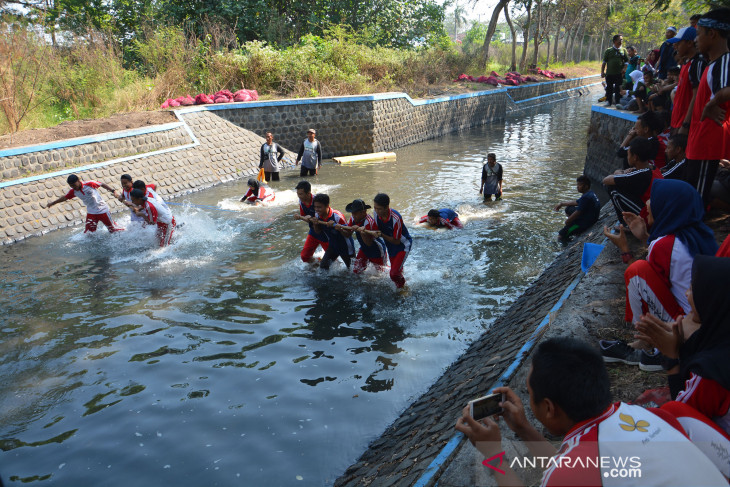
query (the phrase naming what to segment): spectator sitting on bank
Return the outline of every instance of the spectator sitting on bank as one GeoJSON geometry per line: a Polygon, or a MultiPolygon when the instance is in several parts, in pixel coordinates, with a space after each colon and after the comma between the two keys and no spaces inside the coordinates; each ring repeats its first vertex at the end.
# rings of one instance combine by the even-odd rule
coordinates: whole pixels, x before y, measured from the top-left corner
{"type": "Polygon", "coordinates": [[[659,54],[659,59],[657,65],[655,66],[657,73],[657,79],[666,79],[667,75],[668,69],[676,65],[676,62],[673,56],[674,52],[672,44],[668,41],[677,35],[677,30],[675,26],[671,26],[666,29],[665,34],[666,39],[660,47],[659,54]]]}
{"type": "Polygon", "coordinates": [[[577,200],[562,202],[555,206],[554,210],[558,211],[564,206],[567,217],[564,226],[558,233],[560,238],[564,240],[568,239],[570,236],[579,234],[592,226],[597,222],[600,211],[600,203],[598,198],[593,191],[590,190],[591,182],[587,176],[582,175],[577,178],[577,190],[582,196],[577,200]]]}
{"type": "Polygon", "coordinates": [[[436,228],[459,229],[463,228],[463,224],[459,219],[458,214],[453,210],[446,208],[438,210],[436,209],[431,209],[426,216],[421,217],[419,223],[423,224],[426,223],[431,226],[436,228]]]}
{"type": "Polygon", "coordinates": [[[671,92],[676,88],[679,74],[680,74],[680,66],[674,66],[668,70],[667,79],[661,81],[655,85],[656,91],[649,96],[648,101],[649,109],[653,111],[671,111],[672,107],[671,102],[671,92]]]}
{"type": "Polygon", "coordinates": [[[691,308],[690,312],[674,321],[669,322],[662,320],[651,314],[643,315],[636,325],[638,338],[655,346],[666,356],[679,361],[678,365],[669,371],[668,379],[672,398],[690,405],[712,419],[728,433],[730,433],[730,363],[726,360],[730,349],[730,302],[727,298],[730,291],[730,281],[726,278],[730,270],[730,258],[700,256],[695,257],[692,269],[692,283],[688,293],[688,300],[691,308]]]}
{"type": "Polygon", "coordinates": [[[640,82],[634,94],[637,102],[637,107],[636,112],[643,113],[650,109],[647,104],[649,96],[656,91],[653,75],[650,71],[643,72],[643,78],[640,82]]]}
{"type": "Polygon", "coordinates": [[[642,68],[643,72],[649,71],[653,73],[656,73],[655,66],[659,57],[659,49],[654,49],[647,52],[646,62],[642,68]]]}
{"type": "Polygon", "coordinates": [[[666,146],[663,138],[658,137],[665,131],[665,120],[655,112],[647,111],[638,117],[634,127],[629,132],[622,143],[620,148],[616,154],[624,160],[623,169],[629,168],[628,161],[626,160],[629,143],[636,137],[646,137],[651,142],[652,148],[650,155],[649,162],[659,169],[663,168],[666,164],[665,152],[666,146]]]}
{"type": "Polygon", "coordinates": [[[634,111],[638,109],[638,105],[635,94],[643,77],[643,72],[639,70],[634,70],[629,76],[631,83],[627,86],[626,91],[620,102],[616,107],[618,109],[624,109],[630,111],[634,111]]]}
{"type": "MultiPolygon", "coordinates": [[[[712,230],[703,223],[704,209],[698,193],[686,182],[675,180],[656,180],[652,186],[651,197],[647,206],[647,223],[635,214],[623,213],[632,235],[649,246],[646,260],[634,260],[622,227],[617,235],[611,234],[605,226],[604,233],[608,239],[618,247],[625,262],[630,264],[624,274],[626,290],[625,322],[637,323],[646,309],[661,320],[670,321],[691,311],[686,294],[690,286],[692,263],[696,255],[714,255],[718,249],[712,230]]],[[[623,342],[601,340],[602,352],[606,361],[634,364],[638,361],[643,370],[660,370],[660,359],[643,351],[637,361],[633,348],[647,347],[645,342],[633,342],[630,347],[623,342]]]]}
{"type": "Polygon", "coordinates": [[[687,142],[687,136],[679,133],[670,136],[667,144],[665,154],[668,161],[667,165],[661,169],[662,174],[664,179],[673,179],[684,180],[684,175],[685,153],[687,142]]]}
{"type": "Polygon", "coordinates": [[[724,159],[719,161],[719,166],[711,191],[711,204],[712,208],[721,210],[725,212],[730,212],[730,161],[724,159]]]}
{"type": "Polygon", "coordinates": [[[649,197],[653,180],[662,178],[660,170],[652,168],[649,159],[654,150],[654,146],[651,141],[643,137],[637,137],[631,141],[628,150],[627,158],[630,168],[625,170],[618,170],[612,175],[607,176],[603,181],[617,214],[620,223],[625,223],[623,213],[627,212],[639,215],[646,219],[647,212],[645,204],[649,197]]]}
{"type": "MultiPolygon", "coordinates": [[[[546,340],[536,347],[527,379],[530,406],[535,416],[551,435],[564,437],[562,445],[558,450],[527,420],[522,402],[517,394],[508,387],[495,388],[494,392],[504,394],[501,416],[506,424],[528,447],[533,457],[553,457],[543,475],[541,485],[546,487],[571,485],[604,486],[604,471],[599,462],[593,464],[584,460],[602,457],[617,458],[641,458],[641,470],[651,473],[651,478],[621,478],[620,485],[628,487],[651,485],[683,485],[726,486],[727,481],[709,458],[690,442],[681,426],[671,414],[659,409],[646,409],[640,406],[611,402],[610,381],[605,365],[594,348],[573,338],[559,337],[546,340]]],[[[485,457],[485,461],[505,472],[494,475],[498,485],[523,485],[504,454],[499,425],[491,417],[475,422],[467,406],[455,425],[485,457]]]]}

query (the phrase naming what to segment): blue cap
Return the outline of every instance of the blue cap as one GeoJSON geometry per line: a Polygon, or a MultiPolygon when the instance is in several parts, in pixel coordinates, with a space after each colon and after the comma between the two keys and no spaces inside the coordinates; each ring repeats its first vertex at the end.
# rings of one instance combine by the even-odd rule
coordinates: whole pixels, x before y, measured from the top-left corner
{"type": "Polygon", "coordinates": [[[688,26],[680,29],[677,35],[667,40],[667,42],[671,43],[675,43],[683,40],[694,41],[697,35],[697,31],[694,27],[688,26]]]}

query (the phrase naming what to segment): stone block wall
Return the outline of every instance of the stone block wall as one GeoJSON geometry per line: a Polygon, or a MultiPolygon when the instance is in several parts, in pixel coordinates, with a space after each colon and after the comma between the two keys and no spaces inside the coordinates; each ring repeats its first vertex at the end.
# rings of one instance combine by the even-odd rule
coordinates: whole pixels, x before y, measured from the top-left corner
{"type": "Polygon", "coordinates": [[[225,119],[262,137],[268,131],[272,131],[276,142],[296,153],[306,137],[307,128],[314,128],[317,132],[317,139],[321,141],[324,158],[372,152],[372,134],[373,102],[369,100],[345,100],[352,97],[341,97],[344,101],[327,103],[301,103],[297,100],[268,103],[261,106],[252,105],[247,107],[216,110],[216,114],[225,119]]]}
{"type": "Polygon", "coordinates": [[[519,101],[565,90],[598,82],[602,79],[598,75],[586,77],[552,81],[533,84],[528,84],[515,87],[508,87],[508,93],[514,101],[519,101]]]}
{"type": "Polygon", "coordinates": [[[622,161],[616,155],[620,145],[628,132],[635,125],[636,115],[595,105],[592,108],[590,124],[588,130],[588,147],[584,169],[584,173],[593,180],[598,181],[622,167],[622,161]]]}
{"type": "Polygon", "coordinates": [[[96,163],[108,160],[145,153],[160,149],[188,144],[192,141],[182,125],[178,123],[166,130],[130,136],[123,135],[108,137],[106,141],[86,142],[93,137],[65,141],[66,147],[24,152],[23,148],[16,150],[20,154],[0,157],[0,181],[24,177],[56,169],[62,169],[96,163]]]}
{"type": "Polygon", "coordinates": [[[372,152],[386,151],[465,129],[485,124],[505,117],[506,98],[504,90],[495,91],[487,95],[456,99],[446,102],[435,102],[414,106],[404,98],[374,101],[373,140],[372,152]]]}
{"type": "MultiPolygon", "coordinates": [[[[156,183],[161,196],[170,198],[235,179],[249,177],[257,172],[260,149],[266,130],[274,131],[276,139],[283,147],[296,151],[305,137],[306,127],[317,128],[325,157],[389,150],[504,118],[509,104],[517,105],[507,97],[507,88],[487,91],[427,100],[413,100],[401,93],[305,100],[287,100],[184,108],[176,112],[182,123],[155,127],[144,133],[139,129],[117,134],[71,140],[41,146],[0,151],[0,168],[11,178],[30,176],[18,181],[0,181],[0,242],[9,243],[64,227],[82,223],[85,217],[85,209],[80,201],[72,200],[45,210],[46,203],[68,192],[66,177],[78,165],[78,175],[85,180],[96,180],[118,187],[120,174],[129,173],[134,178],[156,183]],[[34,176],[29,174],[54,169],[60,171],[34,176]]],[[[509,93],[521,99],[536,93],[556,93],[563,89],[594,83],[594,78],[580,79],[511,88],[509,93]]],[[[113,212],[126,211],[125,207],[102,189],[102,193],[113,212]]],[[[297,154],[287,152],[291,163],[297,154]]]]}

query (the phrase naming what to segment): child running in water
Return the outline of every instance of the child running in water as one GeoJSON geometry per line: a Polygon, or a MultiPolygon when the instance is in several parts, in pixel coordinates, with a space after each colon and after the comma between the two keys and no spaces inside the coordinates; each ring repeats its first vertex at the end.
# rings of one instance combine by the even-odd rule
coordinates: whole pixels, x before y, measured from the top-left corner
{"type": "Polygon", "coordinates": [[[68,176],[67,181],[71,189],[67,194],[55,200],[48,203],[47,208],[49,208],[64,201],[77,197],[87,206],[87,214],[85,222],[85,229],[84,233],[96,231],[99,222],[103,223],[111,233],[125,229],[120,227],[112,220],[110,211],[108,206],[98,191],[98,188],[101,187],[114,194],[114,189],[107,184],[94,181],[83,182],[75,173],[68,176]]]}

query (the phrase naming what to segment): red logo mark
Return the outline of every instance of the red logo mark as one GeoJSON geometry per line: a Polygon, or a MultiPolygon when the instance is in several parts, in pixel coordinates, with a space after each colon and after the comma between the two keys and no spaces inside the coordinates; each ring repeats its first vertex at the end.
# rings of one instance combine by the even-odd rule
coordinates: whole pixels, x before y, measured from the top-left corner
{"type": "Polygon", "coordinates": [[[482,463],[483,465],[500,473],[504,475],[506,471],[504,471],[499,468],[502,464],[504,459],[505,451],[496,454],[489,458],[484,460],[482,463]],[[489,462],[499,457],[499,464],[496,466],[491,465],[489,462]]]}

